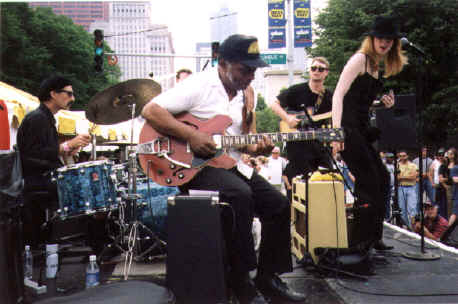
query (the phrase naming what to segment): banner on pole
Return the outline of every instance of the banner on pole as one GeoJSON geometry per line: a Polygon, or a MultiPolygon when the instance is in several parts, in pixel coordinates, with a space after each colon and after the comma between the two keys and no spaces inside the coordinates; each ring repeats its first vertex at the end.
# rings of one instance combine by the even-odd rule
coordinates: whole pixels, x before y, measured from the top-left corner
{"type": "Polygon", "coordinates": [[[286,47],[286,33],[285,26],[286,22],[285,13],[285,0],[268,0],[268,48],[282,48],[286,47]]]}
{"type": "Polygon", "coordinates": [[[294,47],[308,47],[312,46],[312,32],[311,19],[310,0],[294,0],[293,8],[294,16],[294,47]]]}

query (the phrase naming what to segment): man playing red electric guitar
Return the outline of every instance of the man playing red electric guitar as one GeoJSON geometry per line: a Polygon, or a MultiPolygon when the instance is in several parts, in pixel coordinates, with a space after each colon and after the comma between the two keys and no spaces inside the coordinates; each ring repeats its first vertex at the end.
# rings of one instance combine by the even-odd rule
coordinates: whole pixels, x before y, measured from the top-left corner
{"type": "MultiPolygon", "coordinates": [[[[249,154],[268,153],[274,148],[272,142],[265,138],[256,144],[244,145],[229,151],[229,155],[238,161],[233,168],[229,169],[205,166],[188,182],[180,186],[181,190],[195,189],[219,191],[221,201],[228,202],[233,208],[235,214],[234,225],[235,233],[229,233],[225,235],[228,251],[230,268],[229,283],[240,303],[267,303],[264,297],[279,297],[286,300],[299,302],[305,299],[304,295],[291,290],[277,275],[292,271],[292,265],[290,247],[290,206],[287,198],[243,162],[239,160],[242,151],[249,154]],[[263,229],[259,260],[256,257],[251,229],[255,211],[260,217],[263,229]],[[255,283],[250,279],[249,272],[257,267],[255,283]]],[[[167,91],[156,97],[143,108],[142,115],[153,128],[162,134],[181,139],[188,143],[194,154],[206,157],[216,154],[217,147],[212,137],[207,133],[201,131],[191,124],[186,124],[176,119],[174,115],[186,112],[200,119],[209,119],[217,115],[226,115],[232,119],[232,123],[226,130],[226,134],[239,135],[245,132],[255,132],[253,114],[251,106],[244,107],[244,91],[254,78],[256,68],[268,66],[260,57],[257,38],[241,35],[231,35],[221,45],[219,51],[219,60],[217,68],[191,76],[178,87],[167,91]]]]}

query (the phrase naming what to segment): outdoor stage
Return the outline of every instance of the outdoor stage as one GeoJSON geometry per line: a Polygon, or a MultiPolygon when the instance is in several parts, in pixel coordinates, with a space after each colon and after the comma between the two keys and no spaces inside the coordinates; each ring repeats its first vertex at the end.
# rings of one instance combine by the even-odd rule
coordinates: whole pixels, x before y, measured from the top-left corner
{"type": "MultiPolygon", "coordinates": [[[[304,292],[307,296],[305,303],[333,304],[382,303],[458,303],[458,250],[432,241],[425,241],[425,248],[427,252],[440,255],[440,259],[429,261],[421,261],[404,258],[402,254],[408,252],[420,252],[420,239],[415,235],[390,224],[385,224],[384,237],[384,242],[395,247],[391,252],[375,252],[376,264],[375,275],[367,277],[367,281],[340,275],[336,278],[334,272],[325,276],[311,266],[305,267],[295,264],[295,272],[281,276],[296,290],[304,292]]],[[[165,281],[165,265],[164,260],[159,260],[154,263],[133,265],[127,282],[122,281],[124,263],[101,265],[101,285],[91,290],[84,290],[85,264],[81,257],[64,258],[58,275],[57,286],[67,290],[66,294],[31,296],[31,302],[47,304],[62,303],[129,303],[143,304],[168,303],[169,295],[161,286],[165,281]]],[[[190,279],[183,276],[183,280],[190,279]]]]}

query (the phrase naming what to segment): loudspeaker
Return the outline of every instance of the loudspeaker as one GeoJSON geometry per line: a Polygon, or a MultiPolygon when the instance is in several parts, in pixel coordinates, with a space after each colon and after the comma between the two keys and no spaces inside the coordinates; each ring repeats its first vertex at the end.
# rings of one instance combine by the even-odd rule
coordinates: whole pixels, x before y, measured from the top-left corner
{"type": "Polygon", "coordinates": [[[324,181],[308,181],[308,190],[306,189],[307,185],[305,181],[298,178],[293,178],[292,217],[292,253],[299,259],[303,259],[306,250],[316,264],[319,259],[316,249],[321,248],[348,248],[351,242],[347,227],[347,207],[344,202],[344,187],[342,182],[338,180],[324,181]]]}
{"type": "Polygon", "coordinates": [[[397,95],[395,98],[395,105],[388,109],[380,109],[376,111],[376,126],[381,132],[380,138],[378,142],[378,150],[391,151],[402,149],[414,149],[418,148],[417,139],[415,119],[416,115],[416,99],[415,95],[397,95]]]}
{"type": "Polygon", "coordinates": [[[226,303],[226,288],[224,272],[222,230],[218,197],[212,196],[177,196],[168,198],[167,232],[167,282],[168,286],[175,296],[178,303],[194,303],[205,304],[226,303]]]}
{"type": "Polygon", "coordinates": [[[458,222],[456,219],[455,222],[450,226],[448,228],[444,233],[441,238],[441,242],[449,246],[456,247],[454,248],[458,248],[458,222]]]}

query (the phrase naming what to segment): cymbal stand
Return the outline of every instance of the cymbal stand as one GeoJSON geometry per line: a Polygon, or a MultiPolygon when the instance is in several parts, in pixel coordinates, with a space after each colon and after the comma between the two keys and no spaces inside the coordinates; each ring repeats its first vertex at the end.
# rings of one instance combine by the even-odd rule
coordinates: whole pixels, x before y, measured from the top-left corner
{"type": "MultiPolygon", "coordinates": [[[[135,148],[129,152],[128,161],[128,192],[126,201],[128,210],[129,229],[128,246],[128,250],[126,253],[124,268],[124,279],[127,280],[133,258],[136,261],[143,260],[145,256],[155,248],[164,244],[164,242],[160,240],[156,234],[147,227],[140,221],[138,220],[137,207],[137,200],[139,196],[137,193],[137,170],[138,172],[135,148]],[[144,238],[153,240],[153,244],[147,249],[141,253],[141,247],[139,242],[140,238],[139,228],[145,230],[148,236],[144,238]]],[[[133,147],[133,136],[134,128],[135,108],[136,104],[134,102],[132,106],[131,147],[133,147]]]]}

